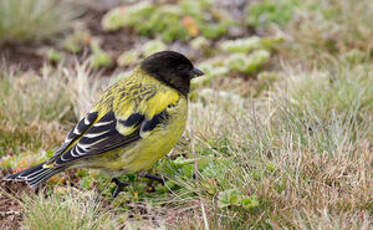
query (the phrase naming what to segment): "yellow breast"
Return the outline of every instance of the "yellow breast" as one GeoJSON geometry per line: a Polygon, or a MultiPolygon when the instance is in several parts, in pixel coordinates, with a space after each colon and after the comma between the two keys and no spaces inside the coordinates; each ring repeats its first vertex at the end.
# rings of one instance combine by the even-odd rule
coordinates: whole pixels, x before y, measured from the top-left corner
{"type": "Polygon", "coordinates": [[[126,149],[126,151],[122,154],[121,159],[121,166],[125,171],[132,172],[136,172],[141,170],[145,170],[151,168],[155,162],[167,154],[174,146],[180,138],[185,128],[186,121],[187,117],[187,102],[184,97],[180,97],[180,98],[176,105],[166,110],[169,114],[169,118],[166,124],[158,127],[152,132],[143,139],[130,148],[126,149]]]}

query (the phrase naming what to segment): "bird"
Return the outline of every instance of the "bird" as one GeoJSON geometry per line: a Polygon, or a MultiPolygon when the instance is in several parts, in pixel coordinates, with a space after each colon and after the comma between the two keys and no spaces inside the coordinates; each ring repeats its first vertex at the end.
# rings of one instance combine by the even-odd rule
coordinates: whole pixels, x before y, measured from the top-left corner
{"type": "Polygon", "coordinates": [[[69,168],[89,168],[102,170],[112,177],[112,182],[116,184],[113,194],[114,198],[129,184],[118,179],[119,176],[131,173],[135,173],[151,179],[160,180],[160,177],[146,173],[156,162],[170,152],[182,135],[186,125],[188,106],[188,96],[191,80],[204,74],[201,70],[195,67],[188,58],[177,52],[168,50],[155,53],[145,58],[137,65],[129,76],[117,82],[104,91],[101,97],[90,111],[86,113],[67,135],[64,141],[51,158],[35,166],[9,176],[4,180],[13,181],[25,181],[31,188],[36,189],[54,175],[64,171],[69,168]]]}

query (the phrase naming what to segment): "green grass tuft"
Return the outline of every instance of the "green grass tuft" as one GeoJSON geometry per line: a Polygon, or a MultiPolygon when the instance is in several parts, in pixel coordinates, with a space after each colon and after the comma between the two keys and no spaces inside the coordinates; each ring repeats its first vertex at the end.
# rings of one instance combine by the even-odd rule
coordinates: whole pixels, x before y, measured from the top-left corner
{"type": "Polygon", "coordinates": [[[65,1],[49,0],[24,0],[20,1],[6,0],[0,0],[0,45],[7,43],[23,43],[29,41],[38,41],[52,38],[55,35],[62,32],[69,27],[72,20],[77,14],[77,11],[69,4],[65,1]]]}
{"type": "Polygon", "coordinates": [[[59,77],[51,77],[47,75],[40,77],[33,73],[17,76],[11,73],[4,73],[0,78],[0,120],[14,126],[23,126],[28,125],[33,122],[45,121],[49,122],[56,121],[63,123],[67,121],[75,121],[75,116],[72,110],[72,103],[68,93],[65,89],[65,85],[59,77]]]}
{"type": "Polygon", "coordinates": [[[55,193],[47,197],[40,195],[24,196],[22,206],[24,213],[23,227],[26,229],[35,230],[53,230],[58,229],[75,230],[82,229],[86,230],[113,229],[117,229],[118,225],[119,216],[114,216],[107,212],[102,206],[102,202],[92,193],[85,193],[85,194],[71,188],[66,189],[68,190],[61,191],[61,194],[55,193]]]}

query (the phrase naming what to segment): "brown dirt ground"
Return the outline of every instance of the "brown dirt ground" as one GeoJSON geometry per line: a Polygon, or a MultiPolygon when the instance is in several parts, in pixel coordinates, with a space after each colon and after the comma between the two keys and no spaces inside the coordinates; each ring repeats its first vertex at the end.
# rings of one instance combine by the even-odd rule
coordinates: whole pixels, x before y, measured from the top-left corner
{"type": "MultiPolygon", "coordinates": [[[[1,180],[0,183],[0,229],[18,229],[22,221],[22,216],[20,203],[21,202],[17,200],[16,196],[25,192],[32,192],[26,185],[19,183],[13,183],[1,180]]],[[[0,178],[2,178],[6,175],[8,175],[12,172],[9,170],[2,170],[0,173],[0,178]]]]}
{"type": "MultiPolygon", "coordinates": [[[[35,194],[36,192],[26,185],[25,183],[21,182],[5,181],[1,179],[13,173],[9,168],[0,170],[0,229],[18,229],[21,225],[23,218],[21,210],[21,200],[17,200],[25,193],[30,194],[35,194]]],[[[62,186],[68,183],[75,188],[79,183],[79,178],[76,173],[76,169],[71,169],[60,175],[63,179],[62,186]]]]}

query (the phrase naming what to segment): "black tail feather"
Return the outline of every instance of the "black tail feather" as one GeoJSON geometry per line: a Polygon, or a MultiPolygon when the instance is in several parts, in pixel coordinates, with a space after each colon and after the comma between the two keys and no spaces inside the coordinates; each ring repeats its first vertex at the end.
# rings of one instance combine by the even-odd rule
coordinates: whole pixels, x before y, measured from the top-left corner
{"type": "Polygon", "coordinates": [[[65,170],[66,168],[67,167],[51,168],[43,168],[43,165],[46,163],[44,162],[40,164],[25,170],[9,176],[4,179],[9,181],[13,180],[18,181],[25,181],[29,186],[33,188],[37,188],[51,177],[56,174],[65,170]]]}

